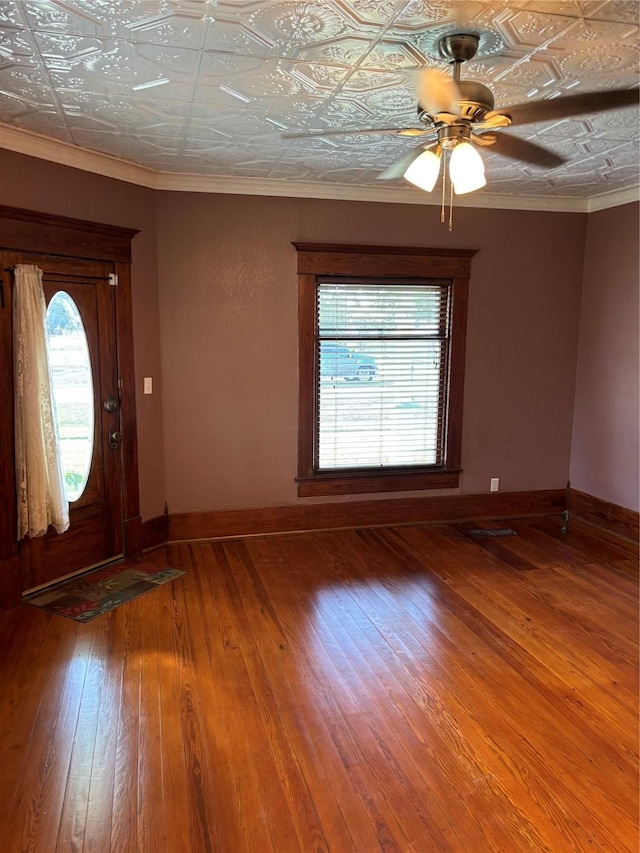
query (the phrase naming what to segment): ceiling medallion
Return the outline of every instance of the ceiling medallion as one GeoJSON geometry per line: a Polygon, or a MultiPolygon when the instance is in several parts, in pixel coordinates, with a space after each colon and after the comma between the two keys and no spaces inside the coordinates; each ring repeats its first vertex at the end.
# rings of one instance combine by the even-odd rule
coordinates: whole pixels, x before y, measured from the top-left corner
{"type": "MultiPolygon", "coordinates": [[[[417,41],[419,47],[425,55],[441,63],[444,57],[440,46],[445,38],[460,33],[460,24],[453,24],[431,28],[418,36],[417,41]]],[[[472,35],[476,35],[479,39],[474,61],[480,60],[498,55],[505,49],[505,44],[500,34],[493,30],[471,26],[464,26],[464,32],[472,35]]]]}
{"type": "Polygon", "coordinates": [[[270,28],[279,37],[291,43],[306,44],[333,38],[343,32],[344,26],[337,13],[318,3],[293,2],[267,4],[266,8],[256,11],[250,18],[251,23],[261,28],[270,28]]]}
{"type": "Polygon", "coordinates": [[[396,87],[389,89],[373,91],[369,93],[363,93],[360,98],[369,108],[386,114],[397,113],[414,113],[416,97],[414,91],[408,86],[406,87],[396,87]]]}
{"type": "Polygon", "coordinates": [[[614,53],[609,46],[599,46],[584,50],[577,50],[562,58],[559,65],[564,73],[580,75],[589,74],[604,74],[623,71],[637,67],[638,55],[638,49],[636,45],[618,44],[614,53]]]}

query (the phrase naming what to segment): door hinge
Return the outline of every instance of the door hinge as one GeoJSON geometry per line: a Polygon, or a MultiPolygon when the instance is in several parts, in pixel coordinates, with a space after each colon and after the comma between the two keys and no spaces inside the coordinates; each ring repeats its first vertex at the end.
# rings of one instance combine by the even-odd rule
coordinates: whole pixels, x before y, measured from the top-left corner
{"type": "Polygon", "coordinates": [[[114,273],[112,273],[108,275],[108,280],[109,284],[113,286],[117,286],[118,284],[118,275],[114,273]]]}

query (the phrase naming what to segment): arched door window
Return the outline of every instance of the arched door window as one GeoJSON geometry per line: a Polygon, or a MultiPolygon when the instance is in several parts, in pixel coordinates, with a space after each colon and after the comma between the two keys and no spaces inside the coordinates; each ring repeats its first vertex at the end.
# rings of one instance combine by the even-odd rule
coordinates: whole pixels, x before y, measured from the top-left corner
{"type": "Polygon", "coordinates": [[[59,441],[65,493],[69,502],[77,501],[81,496],[88,481],[93,453],[94,431],[94,393],[90,357],[86,333],[77,305],[71,296],[64,291],[57,291],[51,299],[47,311],[47,324],[54,410],[59,441]]]}

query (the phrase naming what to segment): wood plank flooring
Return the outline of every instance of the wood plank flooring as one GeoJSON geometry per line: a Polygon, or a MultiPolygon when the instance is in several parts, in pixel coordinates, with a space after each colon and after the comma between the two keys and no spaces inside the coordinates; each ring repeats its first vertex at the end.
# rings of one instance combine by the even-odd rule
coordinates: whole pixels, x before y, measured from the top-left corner
{"type": "Polygon", "coordinates": [[[635,853],[638,849],[638,551],[625,541],[575,521],[563,536],[558,518],[499,521],[518,535],[500,538],[472,538],[470,524],[343,531],[176,546],[150,556],[157,562],[186,570],[188,575],[85,625],[24,605],[0,616],[0,848],[3,853],[64,851],[102,853],[268,853],[311,852],[498,853],[588,851],[635,853]]]}

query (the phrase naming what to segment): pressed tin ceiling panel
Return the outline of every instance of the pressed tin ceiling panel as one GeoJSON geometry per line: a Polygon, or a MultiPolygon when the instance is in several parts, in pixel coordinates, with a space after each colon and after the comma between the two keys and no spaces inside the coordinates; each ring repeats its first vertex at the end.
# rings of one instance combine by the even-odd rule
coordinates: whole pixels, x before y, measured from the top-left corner
{"type": "MultiPolygon", "coordinates": [[[[425,0],[332,0],[328,2],[205,0],[0,0],[0,123],[163,172],[376,188],[381,193],[404,182],[381,183],[375,176],[416,145],[416,141],[385,134],[359,135],[358,128],[417,126],[414,84],[420,68],[446,67],[436,55],[439,37],[460,31],[480,33],[479,57],[463,66],[462,77],[489,85],[498,107],[578,92],[637,86],[639,3],[620,0],[515,0],[508,2],[425,0]],[[283,140],[283,131],[354,130],[347,136],[283,140]]],[[[482,149],[490,192],[501,195],[588,198],[638,185],[639,133],[638,110],[629,109],[511,128],[506,132],[542,145],[569,159],[553,171],[505,159],[487,148],[482,149]]]]}

